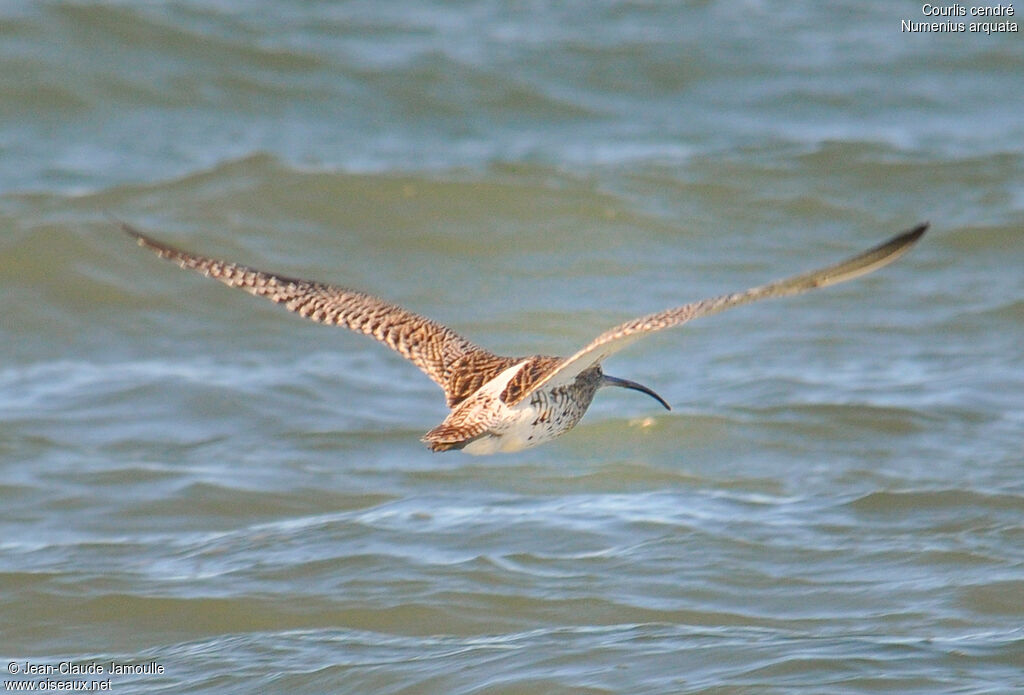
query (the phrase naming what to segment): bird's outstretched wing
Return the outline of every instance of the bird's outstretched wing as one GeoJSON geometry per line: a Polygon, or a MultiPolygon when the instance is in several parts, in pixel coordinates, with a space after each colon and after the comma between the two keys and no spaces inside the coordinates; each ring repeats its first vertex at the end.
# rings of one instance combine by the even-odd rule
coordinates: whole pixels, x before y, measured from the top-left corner
{"type": "Polygon", "coordinates": [[[453,366],[458,362],[471,362],[491,366],[499,372],[504,360],[474,344],[445,326],[369,294],[328,284],[272,274],[241,265],[217,260],[186,252],[152,239],[129,225],[121,223],[122,229],[137,240],[140,246],[150,249],[163,258],[174,261],[183,268],[192,269],[232,287],[236,287],[256,296],[265,297],[304,317],[324,324],[341,326],[374,337],[412,362],[445,390],[449,406],[464,400],[473,384],[463,384],[453,366]]]}
{"type": "Polygon", "coordinates": [[[918,241],[928,228],[928,223],[923,223],[890,239],[883,243],[847,260],[831,266],[749,289],[745,291],[694,302],[631,320],[608,330],[524,389],[512,395],[507,404],[513,406],[541,388],[553,388],[573,381],[577,375],[641,338],[657,331],[683,324],[693,319],[759,300],[796,294],[850,280],[879,269],[900,257],[918,241]]]}

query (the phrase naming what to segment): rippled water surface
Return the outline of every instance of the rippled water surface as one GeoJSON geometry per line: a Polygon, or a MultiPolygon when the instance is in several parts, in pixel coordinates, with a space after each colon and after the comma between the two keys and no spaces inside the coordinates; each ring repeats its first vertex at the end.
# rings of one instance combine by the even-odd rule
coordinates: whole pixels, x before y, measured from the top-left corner
{"type": "Polygon", "coordinates": [[[1024,51],[1020,33],[902,34],[900,19],[923,21],[918,4],[882,2],[176,2],[15,1],[0,3],[0,637],[0,672],[62,663],[155,665],[145,673],[107,674],[113,693],[1007,693],[1024,688],[1024,51]],[[450,325],[501,354],[567,354],[619,320],[832,262],[927,218],[934,225],[920,245],[895,265],[852,284],[726,313],[638,343],[607,362],[607,372],[653,386],[675,410],[628,390],[604,390],[574,432],[538,450],[486,458],[427,452],[418,439],[447,413],[439,390],[417,370],[367,338],[320,326],[156,260],[118,232],[110,216],[127,219],[165,240],[218,257],[376,292],[450,325]]]}

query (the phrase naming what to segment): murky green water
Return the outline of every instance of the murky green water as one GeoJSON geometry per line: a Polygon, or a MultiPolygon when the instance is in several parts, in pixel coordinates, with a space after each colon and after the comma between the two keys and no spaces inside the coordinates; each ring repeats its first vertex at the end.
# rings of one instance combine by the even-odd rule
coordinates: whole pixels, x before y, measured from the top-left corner
{"type": "Polygon", "coordinates": [[[0,593],[0,671],[72,663],[158,665],[160,673],[108,674],[112,692],[294,693],[1006,693],[1024,687],[1024,47],[1019,34],[900,34],[900,19],[924,20],[912,3],[98,2],[0,3],[0,593]],[[142,253],[111,225],[108,212],[187,248],[287,273],[364,288],[443,321],[496,352],[567,354],[618,320],[831,262],[926,218],[934,228],[914,252],[877,275],[816,294],[732,311],[638,344],[607,362],[608,372],[653,386],[675,407],[669,414],[638,393],[603,391],[578,429],[544,448],[493,458],[429,454],[417,439],[446,415],[439,389],[415,369],[366,338],[315,325],[142,253]]]}

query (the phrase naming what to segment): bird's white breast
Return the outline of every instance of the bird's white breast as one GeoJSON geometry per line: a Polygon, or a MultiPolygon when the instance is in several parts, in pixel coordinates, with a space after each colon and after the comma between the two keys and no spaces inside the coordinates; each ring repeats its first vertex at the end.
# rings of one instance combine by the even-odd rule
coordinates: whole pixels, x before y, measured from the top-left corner
{"type": "Polygon", "coordinates": [[[488,432],[465,446],[463,451],[472,454],[510,453],[541,444],[557,437],[576,425],[588,408],[597,385],[583,388],[581,393],[573,386],[535,392],[531,397],[511,407],[503,403],[498,406],[500,416],[488,432]]]}

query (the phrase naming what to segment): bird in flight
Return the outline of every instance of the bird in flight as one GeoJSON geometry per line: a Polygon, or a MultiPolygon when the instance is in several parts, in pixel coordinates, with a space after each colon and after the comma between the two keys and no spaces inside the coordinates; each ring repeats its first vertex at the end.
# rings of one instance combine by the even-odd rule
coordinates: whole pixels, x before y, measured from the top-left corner
{"type": "Polygon", "coordinates": [[[483,349],[446,326],[370,294],[325,283],[283,276],[186,252],[153,239],[127,224],[120,226],[142,246],[186,269],[192,269],[228,285],[273,301],[306,318],[329,325],[338,325],[374,337],[412,362],[443,389],[450,412],[443,422],[426,433],[421,440],[433,451],[461,450],[473,454],[510,453],[547,442],[575,427],[586,411],[600,387],[615,386],[644,392],[670,411],[667,401],[646,386],[602,372],[602,361],[630,344],[657,331],[685,324],[690,320],[763,299],[793,295],[854,279],[887,265],[906,253],[925,233],[929,224],[923,223],[840,263],[741,291],[688,303],[627,321],[604,332],[569,357],[542,356],[505,357],[483,349]]]}

